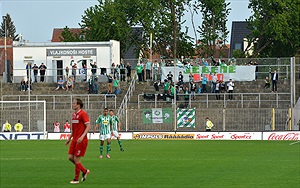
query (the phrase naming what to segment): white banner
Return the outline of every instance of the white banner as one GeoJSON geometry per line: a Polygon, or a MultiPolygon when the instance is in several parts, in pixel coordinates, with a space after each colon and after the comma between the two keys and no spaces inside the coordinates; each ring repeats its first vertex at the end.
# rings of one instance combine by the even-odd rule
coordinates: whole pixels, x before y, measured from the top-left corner
{"type": "MultiPolygon", "coordinates": [[[[132,139],[132,133],[123,132],[119,132],[120,138],[121,139],[132,139]]],[[[99,140],[99,137],[100,133],[94,133],[96,134],[90,133],[89,132],[88,138],[91,140],[99,140]]],[[[111,139],[114,140],[118,138],[115,137],[113,135],[111,139]]]]}
{"type": "MultiPolygon", "coordinates": [[[[68,139],[71,133],[48,133],[48,139],[51,140],[64,140],[68,139]]],[[[128,133],[120,132],[119,131],[120,139],[132,139],[132,133],[128,133]]],[[[101,133],[94,133],[96,134],[90,133],[88,133],[88,139],[93,140],[99,140],[99,134],[101,133]]],[[[111,139],[116,139],[113,135],[111,139]]]]}
{"type": "MultiPolygon", "coordinates": [[[[45,132],[1,132],[0,135],[0,140],[43,140],[45,138],[44,133],[45,132]]],[[[45,134],[47,134],[46,132],[45,134]]]]}
{"type": "Polygon", "coordinates": [[[300,131],[290,131],[288,132],[263,132],[263,140],[300,140],[300,131]]]}
{"type": "Polygon", "coordinates": [[[195,134],[195,139],[198,140],[261,140],[262,138],[262,132],[198,132],[196,133],[195,134]]]}
{"type": "Polygon", "coordinates": [[[48,133],[48,137],[46,137],[50,140],[66,140],[70,137],[71,133],[48,133]]]}
{"type": "Polygon", "coordinates": [[[162,108],[153,108],[152,111],[152,123],[163,123],[163,117],[162,108]]]}
{"type": "Polygon", "coordinates": [[[190,68],[190,69],[182,67],[161,67],[162,72],[161,81],[163,83],[170,71],[173,75],[173,79],[175,79],[175,83],[178,79],[179,72],[182,72],[183,76],[183,81],[185,82],[189,82],[189,75],[191,71],[194,75],[199,75],[199,77],[207,77],[209,81],[212,79],[212,75],[215,73],[219,74],[218,75],[218,79],[222,79],[225,81],[229,81],[230,78],[234,81],[251,81],[255,80],[255,70],[256,66],[238,66],[230,67],[232,66],[223,67],[217,66],[219,67],[207,66],[208,67],[196,66],[198,67],[190,68]]]}

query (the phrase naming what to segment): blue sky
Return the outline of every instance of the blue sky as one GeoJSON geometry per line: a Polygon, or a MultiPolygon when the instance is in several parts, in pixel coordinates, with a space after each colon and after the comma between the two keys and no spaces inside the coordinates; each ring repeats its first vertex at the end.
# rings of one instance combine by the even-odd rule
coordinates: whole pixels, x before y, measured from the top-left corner
{"type": "MultiPolygon", "coordinates": [[[[81,17],[86,9],[99,3],[97,0],[0,0],[0,10],[1,16],[6,15],[6,13],[10,14],[16,28],[18,34],[22,33],[24,39],[33,42],[49,42],[52,37],[53,28],[62,28],[66,26],[71,27],[69,28],[79,27],[78,23],[81,23],[81,17]]],[[[230,31],[232,21],[244,21],[251,15],[251,11],[248,8],[249,0],[227,0],[231,3],[230,8],[232,9],[228,19],[227,27],[230,31]]],[[[194,36],[191,25],[190,15],[187,13],[185,17],[187,26],[190,27],[189,32],[190,36],[194,36]]],[[[194,20],[196,25],[201,25],[201,15],[196,15],[194,20]]]]}

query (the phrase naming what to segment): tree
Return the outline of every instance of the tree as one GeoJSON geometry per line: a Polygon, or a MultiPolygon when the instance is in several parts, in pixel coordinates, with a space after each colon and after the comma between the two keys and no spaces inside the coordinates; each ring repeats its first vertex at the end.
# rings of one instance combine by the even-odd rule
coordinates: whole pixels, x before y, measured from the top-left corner
{"type": "Polygon", "coordinates": [[[299,1],[289,0],[251,0],[248,7],[252,9],[253,13],[247,21],[249,21],[249,27],[252,31],[251,35],[248,36],[248,40],[251,42],[247,48],[248,50],[251,43],[254,43],[254,52],[252,57],[285,57],[294,56],[300,48],[300,20],[299,22],[300,6],[299,1]]]}
{"type": "Polygon", "coordinates": [[[15,41],[19,40],[19,36],[14,34],[16,33],[16,29],[14,25],[14,22],[12,20],[10,16],[10,14],[6,14],[6,21],[3,18],[3,22],[1,24],[0,33],[0,37],[5,37],[5,27],[6,29],[6,37],[13,39],[13,41],[15,41]],[[6,26],[5,25],[6,22],[6,26]]]}
{"type": "MultiPolygon", "coordinates": [[[[126,52],[129,47],[133,44],[138,47],[138,51],[142,50],[144,58],[149,55],[150,45],[150,35],[152,32],[153,40],[153,44],[152,51],[158,53],[165,56],[167,58],[176,58],[182,55],[193,55],[194,51],[192,42],[192,38],[187,35],[187,30],[183,32],[181,29],[183,23],[182,18],[185,10],[184,7],[186,0],[169,0],[165,1],[157,0],[99,0],[99,4],[89,8],[84,13],[80,25],[85,36],[85,41],[106,41],[111,39],[120,41],[121,45],[121,53],[126,52]],[[132,26],[143,26],[143,38],[138,38],[138,36],[132,33],[132,26]]],[[[77,40],[75,36],[70,33],[66,27],[64,33],[64,41],[70,40],[69,41],[77,40]]]]}
{"type": "MultiPolygon", "coordinates": [[[[77,42],[84,41],[84,38],[81,38],[80,35],[79,35],[76,33],[71,32],[69,28],[66,26],[62,32],[62,37],[60,37],[60,40],[66,42],[77,42]]],[[[83,30],[81,30],[81,33],[83,33],[83,30]]]]}
{"type": "Polygon", "coordinates": [[[226,43],[228,36],[229,32],[226,27],[226,22],[228,21],[227,17],[229,14],[231,9],[228,7],[230,3],[226,3],[225,0],[200,0],[200,7],[203,17],[203,21],[201,26],[198,31],[200,35],[199,45],[199,49],[203,56],[213,56],[216,52],[216,48],[218,44],[220,48],[226,48],[226,43]]]}
{"type": "Polygon", "coordinates": [[[120,41],[121,49],[122,49],[121,53],[125,53],[130,45],[129,39],[132,35],[132,31],[131,26],[128,22],[126,15],[122,10],[122,4],[118,3],[118,1],[107,0],[101,1],[99,0],[99,5],[96,5],[85,10],[84,14],[82,18],[80,26],[84,30],[85,36],[87,41],[103,41],[116,40],[120,41]]]}

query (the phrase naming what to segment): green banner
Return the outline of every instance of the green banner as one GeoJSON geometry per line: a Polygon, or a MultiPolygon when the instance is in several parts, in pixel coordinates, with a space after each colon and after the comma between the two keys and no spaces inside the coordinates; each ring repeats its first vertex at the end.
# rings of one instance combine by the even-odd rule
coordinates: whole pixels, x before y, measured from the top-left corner
{"type": "Polygon", "coordinates": [[[177,109],[177,127],[191,127],[195,128],[195,109],[179,109],[181,108],[177,109]]]}
{"type": "Polygon", "coordinates": [[[172,108],[153,108],[151,109],[143,109],[142,117],[143,121],[143,124],[162,123],[172,123],[173,121],[172,108]]]}

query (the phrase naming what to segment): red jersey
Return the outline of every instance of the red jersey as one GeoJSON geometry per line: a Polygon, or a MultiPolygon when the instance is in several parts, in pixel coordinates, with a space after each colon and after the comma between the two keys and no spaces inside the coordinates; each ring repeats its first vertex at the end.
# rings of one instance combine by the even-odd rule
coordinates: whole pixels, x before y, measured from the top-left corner
{"type": "MultiPolygon", "coordinates": [[[[72,127],[73,141],[77,141],[79,137],[83,134],[86,128],[86,124],[91,122],[90,121],[88,115],[84,110],[80,109],[78,112],[74,112],[72,116],[72,127]]],[[[87,138],[87,134],[84,138],[85,141],[87,138]]]]}

